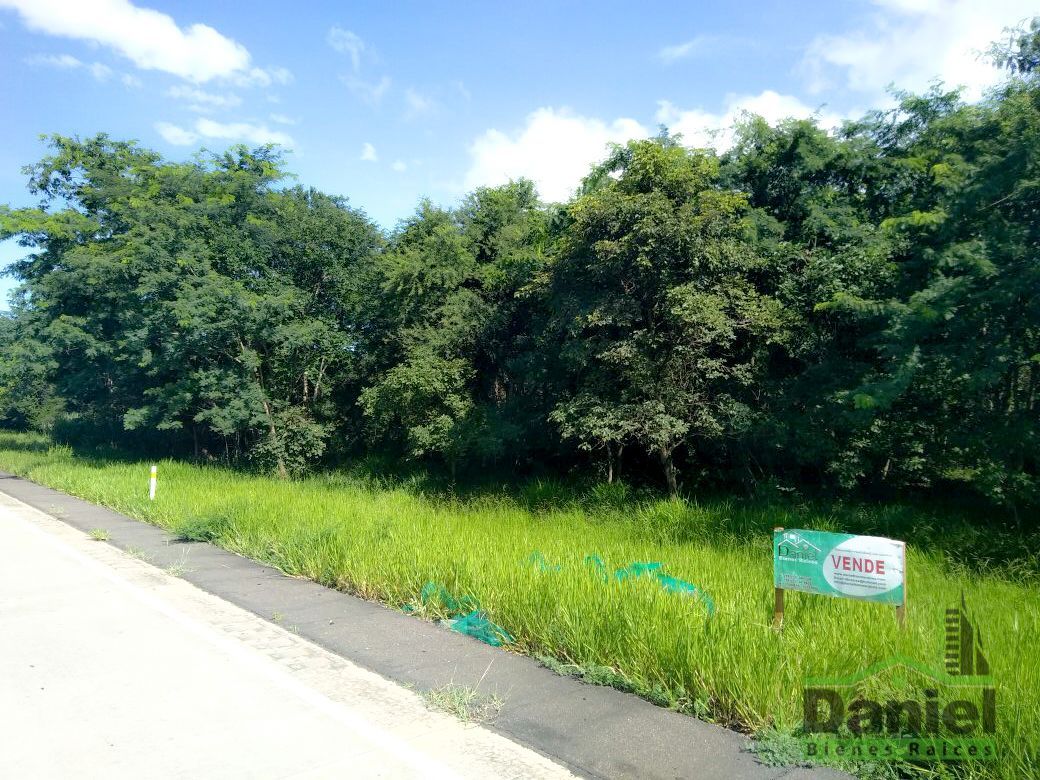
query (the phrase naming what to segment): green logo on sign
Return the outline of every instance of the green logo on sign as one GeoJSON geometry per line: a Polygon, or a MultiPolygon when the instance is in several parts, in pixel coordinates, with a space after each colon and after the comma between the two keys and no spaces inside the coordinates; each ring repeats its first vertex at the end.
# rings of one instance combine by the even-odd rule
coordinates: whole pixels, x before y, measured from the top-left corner
{"type": "Polygon", "coordinates": [[[777,558],[787,561],[800,562],[800,561],[817,562],[821,554],[821,550],[803,537],[797,532],[786,532],[777,548],[777,558]]]}
{"type": "Polygon", "coordinates": [[[905,546],[903,542],[880,537],[862,536],[796,529],[779,529],[774,532],[774,584],[776,588],[897,605],[904,604],[905,546]]]}

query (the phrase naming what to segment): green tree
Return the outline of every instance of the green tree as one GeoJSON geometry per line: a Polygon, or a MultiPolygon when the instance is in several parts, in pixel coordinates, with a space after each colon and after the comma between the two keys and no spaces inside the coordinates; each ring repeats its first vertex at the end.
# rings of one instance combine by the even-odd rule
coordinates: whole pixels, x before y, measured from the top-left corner
{"type": "Polygon", "coordinates": [[[544,262],[545,218],[529,181],[475,191],[455,212],[423,204],[413,218],[404,223],[380,261],[379,329],[369,344],[372,359],[383,363],[373,382],[362,392],[361,403],[376,438],[404,448],[412,457],[439,456],[454,471],[464,457],[490,463],[522,449],[521,437],[529,420],[524,400],[535,377],[523,376],[514,369],[529,356],[531,312],[521,291],[544,262]]]}
{"type": "Polygon", "coordinates": [[[187,164],[167,164],[151,151],[101,136],[84,141],[54,136],[53,154],[28,169],[31,191],[41,196],[41,207],[0,213],[2,236],[16,235],[35,252],[17,267],[29,302],[19,320],[26,338],[51,360],[50,376],[70,415],[116,441],[124,429],[178,436],[189,431],[197,453],[219,444],[230,457],[244,452],[285,476],[322,454],[335,411],[325,400],[347,370],[360,323],[361,279],[381,239],[370,223],[339,200],[299,188],[275,190],[283,175],[276,150],[239,148],[187,164]]]}
{"type": "Polygon", "coordinates": [[[587,181],[585,193],[569,206],[548,289],[559,348],[567,367],[566,389],[553,414],[564,434],[580,440],[585,448],[602,447],[609,453],[629,442],[658,458],[669,491],[678,491],[676,453],[684,447],[691,456],[698,445],[719,441],[747,427],[754,412],[748,392],[764,367],[769,346],[783,338],[784,316],[777,300],[757,282],[767,262],[746,239],[746,196],[719,186],[720,166],[715,156],[682,148],[674,139],[664,137],[619,147],[587,181]]]}

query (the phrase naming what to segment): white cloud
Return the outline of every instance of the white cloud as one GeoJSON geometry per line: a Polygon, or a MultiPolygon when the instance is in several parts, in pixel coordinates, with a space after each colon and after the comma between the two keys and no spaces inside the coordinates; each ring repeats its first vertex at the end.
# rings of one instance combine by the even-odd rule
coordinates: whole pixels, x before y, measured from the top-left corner
{"type": "Polygon", "coordinates": [[[672,63],[679,60],[713,53],[725,45],[751,45],[746,41],[741,41],[727,36],[699,35],[691,39],[681,43],[662,47],[658,52],[658,58],[666,63],[672,63]]]}
{"type": "Polygon", "coordinates": [[[288,69],[281,67],[268,68],[266,69],[255,67],[247,71],[230,76],[229,81],[239,87],[269,87],[273,85],[288,85],[294,80],[293,74],[288,69]]]}
{"type": "Polygon", "coordinates": [[[463,81],[459,80],[455,80],[452,85],[463,99],[468,102],[472,100],[472,94],[463,81]]]}
{"type": "Polygon", "coordinates": [[[360,72],[362,55],[365,50],[365,44],[361,37],[351,31],[334,26],[329,31],[327,35],[327,42],[334,50],[350,55],[354,72],[360,72]]]}
{"type": "Polygon", "coordinates": [[[722,150],[731,147],[734,139],[733,125],[749,114],[761,116],[771,124],[790,118],[805,118],[816,116],[821,126],[827,129],[840,125],[843,117],[831,112],[827,112],[808,106],[796,97],[767,90],[755,95],[728,95],[724,102],[724,109],[720,112],[712,112],[701,109],[680,109],[668,101],[660,101],[655,118],[671,132],[681,134],[683,145],[700,148],[713,147],[722,150]]]}
{"type": "Polygon", "coordinates": [[[272,143],[290,147],[293,143],[292,137],[283,132],[271,130],[265,126],[242,122],[222,123],[206,118],[201,118],[196,121],[195,129],[203,138],[243,141],[257,145],[272,143]]]}
{"type": "Polygon", "coordinates": [[[663,46],[657,50],[657,58],[667,64],[694,57],[704,57],[709,55],[720,54],[729,51],[755,49],[756,43],[748,38],[734,35],[696,35],[687,41],[669,46],[663,46]]]}
{"type": "Polygon", "coordinates": [[[994,41],[1002,37],[1003,28],[1016,25],[1036,12],[1036,0],[991,0],[983,4],[976,0],[873,0],[874,10],[855,30],[842,34],[817,36],[809,46],[802,66],[812,91],[844,87],[878,100],[889,84],[913,91],[922,91],[935,79],[942,79],[947,86],[965,86],[968,99],[978,98],[985,88],[999,80],[1002,75],[980,55],[994,41]]]}
{"type": "Polygon", "coordinates": [[[166,94],[170,97],[187,102],[192,109],[200,111],[206,110],[234,108],[241,104],[241,98],[233,94],[223,94],[208,92],[195,87],[184,85],[170,87],[166,94]]]}
{"type": "Polygon", "coordinates": [[[671,62],[691,56],[699,44],[699,39],[695,38],[684,43],[666,46],[661,48],[658,53],[658,57],[665,62],[671,62]]]}
{"type": "Polygon", "coordinates": [[[290,147],[293,143],[292,138],[286,133],[271,130],[265,126],[242,122],[222,123],[206,118],[199,118],[190,130],[167,122],[157,122],[154,127],[164,140],[173,145],[191,145],[203,140],[217,140],[238,141],[258,145],[272,143],[290,147]]]}
{"type": "Polygon", "coordinates": [[[363,100],[368,103],[375,104],[379,103],[391,86],[391,79],[385,75],[377,82],[369,82],[353,76],[343,76],[342,79],[350,91],[363,100]]]}
{"type": "Polygon", "coordinates": [[[173,145],[190,145],[195,143],[198,139],[198,135],[195,133],[168,122],[156,122],[155,128],[162,138],[169,143],[173,145]]]}
{"type": "Polygon", "coordinates": [[[363,161],[372,162],[378,162],[378,156],[375,148],[372,143],[365,142],[362,147],[362,151],[359,159],[363,161]]]}
{"type": "Polygon", "coordinates": [[[112,74],[112,69],[102,63],[94,62],[88,68],[92,75],[96,80],[103,81],[108,79],[112,74]]]}
{"type": "Polygon", "coordinates": [[[271,113],[269,116],[270,120],[276,123],[286,125],[296,125],[299,120],[280,113],[271,113]]]}
{"type": "Polygon", "coordinates": [[[100,62],[86,63],[68,54],[60,55],[39,55],[25,59],[28,64],[50,67],[66,70],[74,70],[83,69],[90,73],[96,81],[105,81],[113,75],[112,68],[100,62]]]}
{"type": "Polygon", "coordinates": [[[123,74],[121,77],[121,81],[126,88],[139,88],[143,85],[140,79],[132,74],[123,74]]]}
{"type": "Polygon", "coordinates": [[[431,98],[420,93],[412,88],[408,88],[405,93],[406,113],[406,118],[413,118],[431,112],[436,106],[436,102],[431,98]]]}
{"type": "Polygon", "coordinates": [[[108,47],[131,60],[140,68],[164,71],[196,82],[204,82],[217,77],[229,77],[249,71],[250,55],[245,47],[205,24],[193,24],[183,29],[168,15],[155,10],[137,7],[127,0],[0,0],[0,6],[15,9],[30,29],[54,35],[83,40],[108,47]]]}
{"type": "Polygon", "coordinates": [[[407,170],[407,164],[402,160],[398,159],[393,162],[391,166],[392,170],[396,172],[403,172],[407,170]]]}
{"type": "MultiPolygon", "coordinates": [[[[469,150],[471,162],[461,187],[468,190],[480,186],[494,186],[522,176],[533,180],[545,201],[562,201],[570,197],[593,165],[606,157],[609,144],[648,137],[652,132],[632,118],[619,118],[609,122],[550,107],[539,109],[528,115],[524,127],[510,134],[491,128],[472,143],[469,150]]],[[[712,112],[701,109],[683,110],[667,101],[661,101],[655,118],[674,132],[681,133],[686,146],[726,148],[733,142],[732,126],[748,113],[760,115],[772,123],[791,117],[800,118],[816,116],[821,126],[828,128],[839,125],[842,117],[833,113],[814,109],[792,96],[766,91],[757,95],[728,97],[721,112],[712,112]]]]}
{"type": "Polygon", "coordinates": [[[565,109],[540,108],[529,115],[523,128],[511,135],[491,128],[470,145],[471,164],[464,181],[464,189],[505,183],[510,179],[525,177],[534,181],[542,198],[548,201],[562,201],[569,197],[593,164],[605,158],[610,143],[623,143],[631,139],[649,136],[649,131],[634,119],[619,118],[608,124],[602,120],[576,115],[565,109]]]}
{"type": "Polygon", "coordinates": [[[25,59],[27,63],[33,65],[39,65],[63,69],[75,69],[83,67],[84,63],[78,59],[68,54],[63,54],[59,55],[39,55],[25,59]]]}
{"type": "Polygon", "coordinates": [[[354,32],[334,26],[327,33],[326,40],[333,49],[349,56],[351,61],[351,72],[340,76],[341,80],[351,92],[365,102],[374,105],[379,103],[391,86],[391,79],[384,75],[377,80],[364,77],[362,73],[362,58],[369,49],[363,39],[354,32]]]}

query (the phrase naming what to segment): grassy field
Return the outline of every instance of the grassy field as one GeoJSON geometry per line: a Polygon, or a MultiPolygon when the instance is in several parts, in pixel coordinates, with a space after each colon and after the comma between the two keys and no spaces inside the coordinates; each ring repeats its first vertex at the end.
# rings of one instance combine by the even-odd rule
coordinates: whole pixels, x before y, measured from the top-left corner
{"type": "Polygon", "coordinates": [[[653,701],[754,733],[790,732],[800,721],[803,677],[846,676],[894,655],[908,656],[936,668],[942,668],[944,610],[964,597],[977,620],[997,685],[999,761],[988,764],[962,764],[949,776],[1036,777],[1040,710],[1040,573],[1037,538],[1008,530],[986,533],[948,512],[905,506],[799,504],[794,499],[669,501],[607,485],[581,491],[540,481],[519,489],[476,492],[459,497],[427,489],[421,479],[394,481],[348,470],[290,483],[182,461],[160,462],[158,500],[147,499],[148,464],[112,457],[78,455],[32,435],[0,433],[0,468],[197,539],[207,538],[224,547],[343,590],[437,618],[437,607],[421,606],[418,597],[426,581],[440,582],[454,595],[469,594],[516,639],[513,649],[582,669],[588,677],[635,690],[653,701]],[[889,607],[790,593],[784,632],[771,629],[773,599],[770,530],[774,525],[883,534],[908,540],[908,627],[900,632],[889,607]],[[668,574],[696,583],[711,595],[718,609],[711,619],[698,601],[665,591],[650,578],[604,582],[584,560],[594,554],[611,570],[636,561],[661,561],[668,574]],[[537,551],[549,566],[529,562],[537,551]]]}

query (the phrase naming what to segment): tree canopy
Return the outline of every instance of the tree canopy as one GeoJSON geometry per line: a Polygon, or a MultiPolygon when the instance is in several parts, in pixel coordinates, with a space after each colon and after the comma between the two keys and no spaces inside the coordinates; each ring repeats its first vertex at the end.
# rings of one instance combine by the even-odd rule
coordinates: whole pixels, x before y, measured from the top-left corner
{"type": "Polygon", "coordinates": [[[674,492],[686,485],[774,482],[849,490],[963,488],[1012,508],[1040,505],[1040,83],[1036,79],[1037,22],[990,51],[1008,79],[975,105],[939,87],[829,132],[810,120],[742,121],[733,147],[721,153],[689,148],[668,133],[613,148],[566,204],[543,204],[527,180],[478,190],[450,209],[427,202],[388,234],[342,199],[289,183],[278,150],[237,148],[176,164],[130,141],[52,136],[49,155],[25,170],[36,208],[0,208],[0,238],[17,237],[32,253],[12,269],[20,284],[11,315],[0,319],[0,414],[7,425],[40,428],[69,439],[121,444],[251,463],[287,476],[313,465],[367,452],[440,464],[448,470],[575,469],[656,481],[674,492]]]}

